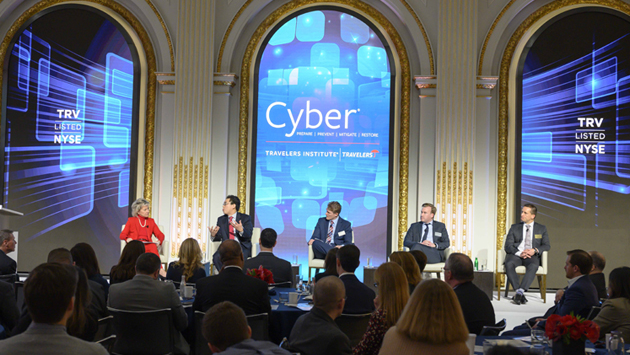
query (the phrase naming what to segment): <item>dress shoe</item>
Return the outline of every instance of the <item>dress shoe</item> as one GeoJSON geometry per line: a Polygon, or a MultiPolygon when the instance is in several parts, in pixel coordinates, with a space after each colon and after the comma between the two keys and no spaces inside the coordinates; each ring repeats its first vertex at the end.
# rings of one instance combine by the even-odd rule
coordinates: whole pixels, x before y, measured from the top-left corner
{"type": "Polygon", "coordinates": [[[523,303],[523,304],[528,302],[528,301],[524,294],[522,296],[521,303],[523,303]]]}
{"type": "Polygon", "coordinates": [[[517,293],[513,298],[513,302],[518,305],[520,305],[522,303],[523,295],[519,293],[517,293]]]}

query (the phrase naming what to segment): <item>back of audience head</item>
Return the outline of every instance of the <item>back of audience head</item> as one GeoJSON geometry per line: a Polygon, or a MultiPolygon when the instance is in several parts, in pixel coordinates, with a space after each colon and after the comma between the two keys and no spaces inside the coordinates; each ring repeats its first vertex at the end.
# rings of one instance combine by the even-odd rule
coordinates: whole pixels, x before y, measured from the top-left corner
{"type": "Polygon", "coordinates": [[[126,280],[132,278],[135,274],[135,268],[136,262],[139,256],[145,253],[145,249],[144,244],[140,241],[136,240],[132,240],[126,244],[119,259],[118,264],[112,268],[110,278],[113,279],[126,280]]]}
{"type": "Polygon", "coordinates": [[[438,279],[430,279],[421,282],[415,289],[401,315],[396,327],[398,331],[413,341],[435,344],[449,344],[457,342],[465,342],[468,337],[468,331],[459,302],[452,288],[444,282],[438,279]]]}
{"type": "Polygon", "coordinates": [[[75,264],[80,267],[84,269],[88,277],[101,274],[98,262],[95,251],[89,244],[85,243],[77,243],[70,251],[75,264]]]}
{"type": "Polygon", "coordinates": [[[375,280],[377,284],[378,297],[378,303],[385,312],[385,322],[388,327],[395,325],[399,318],[409,298],[409,289],[407,280],[404,271],[398,264],[391,262],[387,262],[380,265],[375,272],[375,280]]]}
{"type": "Polygon", "coordinates": [[[337,255],[338,248],[333,248],[328,251],[326,255],[324,265],[325,263],[325,272],[326,274],[337,275],[338,277],[336,265],[337,255]]]}
{"type": "Polygon", "coordinates": [[[82,336],[86,328],[88,314],[87,313],[87,308],[90,304],[92,295],[89,287],[87,274],[81,267],[75,266],[77,272],[78,278],[75,295],[74,308],[73,312],[67,322],[67,328],[68,334],[82,338],[82,336]]]}
{"type": "Polygon", "coordinates": [[[603,254],[597,251],[588,251],[591,256],[593,263],[592,269],[591,273],[603,272],[605,268],[606,262],[606,260],[603,254]]]}
{"type": "Polygon", "coordinates": [[[326,277],[318,281],[314,289],[313,296],[314,307],[321,309],[330,315],[334,319],[342,313],[345,303],[345,298],[346,296],[344,284],[338,277],[326,277]]]}
{"type": "Polygon", "coordinates": [[[193,238],[186,238],[182,243],[178,255],[179,259],[177,264],[181,266],[183,270],[183,275],[185,275],[186,279],[190,279],[194,274],[196,270],[203,267],[202,260],[202,254],[201,249],[197,240],[193,238]]]}
{"type": "Polygon", "coordinates": [[[272,249],[276,245],[277,239],[277,233],[274,229],[270,228],[266,228],[262,230],[260,237],[260,241],[261,247],[263,247],[268,249],[272,249]]]}
{"type": "Polygon", "coordinates": [[[419,250],[412,250],[410,252],[415,259],[419,267],[421,273],[423,272],[426,266],[428,260],[426,254],[419,250]]]}
{"type": "Polygon", "coordinates": [[[221,262],[226,266],[236,265],[242,268],[244,264],[243,254],[240,245],[237,241],[233,240],[224,240],[220,245],[218,249],[219,254],[221,262]]]}
{"type": "Polygon", "coordinates": [[[395,263],[402,267],[406,277],[409,285],[416,286],[422,279],[420,269],[414,257],[409,252],[403,251],[396,251],[390,255],[390,261],[395,263]]]}
{"type": "Polygon", "coordinates": [[[354,245],[346,245],[338,249],[336,257],[337,259],[337,272],[340,276],[342,272],[346,272],[353,273],[358,267],[360,263],[360,252],[359,248],[354,245]]]}
{"type": "Polygon", "coordinates": [[[156,254],[152,253],[144,253],[137,258],[136,265],[136,274],[147,275],[152,276],[155,280],[161,267],[161,260],[156,254]]]}
{"type": "Polygon", "coordinates": [[[474,278],[474,269],[472,261],[468,256],[462,253],[451,253],[448,258],[445,264],[444,270],[445,274],[445,280],[452,286],[466,282],[472,281],[474,278]]]}
{"type": "Polygon", "coordinates": [[[592,269],[593,261],[592,257],[584,250],[577,249],[575,250],[571,250],[567,252],[567,258],[565,266],[566,277],[570,279],[582,275],[588,275],[592,269]]]}
{"type": "Polygon", "coordinates": [[[224,301],[212,306],[206,313],[203,318],[202,325],[202,333],[213,353],[221,352],[232,346],[241,342],[251,337],[251,329],[248,325],[245,313],[242,309],[233,303],[228,301],[224,301]]]}
{"type": "Polygon", "coordinates": [[[610,273],[609,277],[608,294],[610,299],[623,297],[630,300],[630,267],[624,267],[626,266],[613,269],[610,273]]]}
{"type": "Polygon", "coordinates": [[[74,261],[71,253],[68,249],[64,248],[58,248],[50,251],[48,255],[47,262],[50,263],[55,263],[69,265],[73,265],[74,261]]]}
{"type": "Polygon", "coordinates": [[[24,284],[24,295],[29,314],[34,322],[48,324],[64,324],[72,311],[74,304],[75,291],[77,287],[78,275],[77,269],[73,266],[59,263],[46,263],[38,266],[32,270],[24,284]]]}

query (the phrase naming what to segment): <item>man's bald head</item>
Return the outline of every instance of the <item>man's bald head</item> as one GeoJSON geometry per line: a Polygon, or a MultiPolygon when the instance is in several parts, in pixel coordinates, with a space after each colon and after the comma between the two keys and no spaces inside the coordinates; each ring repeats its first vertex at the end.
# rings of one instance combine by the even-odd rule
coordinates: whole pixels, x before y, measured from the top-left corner
{"type": "Polygon", "coordinates": [[[221,262],[226,266],[235,265],[243,267],[244,263],[242,251],[240,244],[234,240],[226,240],[221,243],[218,250],[221,262]]]}
{"type": "Polygon", "coordinates": [[[319,280],[316,284],[313,295],[314,306],[323,310],[327,313],[335,310],[339,302],[344,299],[346,294],[343,282],[337,277],[326,277],[319,280]]]}

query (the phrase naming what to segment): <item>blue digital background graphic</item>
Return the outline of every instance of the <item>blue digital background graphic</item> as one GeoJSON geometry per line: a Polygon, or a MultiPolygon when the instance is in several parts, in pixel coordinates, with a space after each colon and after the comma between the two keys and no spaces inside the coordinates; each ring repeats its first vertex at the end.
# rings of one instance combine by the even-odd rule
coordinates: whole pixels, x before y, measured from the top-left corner
{"type": "MultiPolygon", "coordinates": [[[[387,259],[390,160],[391,86],[392,74],[387,50],[377,34],[362,20],[351,14],[333,10],[317,10],[300,14],[290,19],[272,33],[258,64],[257,89],[254,206],[256,227],[275,229],[279,236],[274,253],[288,260],[297,254],[305,276],[307,271],[307,243],[319,218],[324,216],[328,202],[339,201],[342,206],[341,217],[351,221],[355,236],[355,244],[361,249],[361,265],[365,265],[367,257],[371,257],[375,266],[387,259]]],[[[356,272],[362,274],[361,266],[356,272]]]]}
{"type": "Polygon", "coordinates": [[[3,206],[25,213],[18,227],[20,242],[19,270],[29,270],[46,259],[41,257],[57,246],[71,247],[77,242],[89,242],[93,247],[106,274],[116,262],[120,252],[118,237],[121,225],[125,223],[128,211],[130,183],[132,128],[134,124],[134,64],[130,48],[123,35],[112,22],[96,11],[73,7],[52,11],[38,18],[17,36],[9,60],[6,116],[3,206]],[[72,144],[59,138],[62,134],[80,137],[80,144],[72,144]],[[68,118],[64,113],[60,118],[58,110],[74,111],[68,118]]]}

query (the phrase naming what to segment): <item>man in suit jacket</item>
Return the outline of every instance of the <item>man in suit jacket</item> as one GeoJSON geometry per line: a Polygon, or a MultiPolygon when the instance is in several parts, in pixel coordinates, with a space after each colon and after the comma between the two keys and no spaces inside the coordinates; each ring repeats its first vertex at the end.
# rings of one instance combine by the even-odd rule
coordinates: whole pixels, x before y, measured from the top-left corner
{"type": "MultiPolygon", "coordinates": [[[[223,204],[222,210],[224,214],[217,219],[217,224],[214,228],[208,227],[212,237],[213,241],[235,240],[239,242],[245,259],[248,259],[251,255],[251,241],[253,230],[253,224],[249,215],[238,212],[241,203],[239,197],[229,194],[223,204]]],[[[213,256],[213,262],[216,270],[220,270],[222,266],[221,260],[217,250],[213,256]]]]}
{"type": "Polygon", "coordinates": [[[7,334],[11,334],[11,330],[16,326],[20,316],[18,308],[16,302],[14,289],[12,285],[4,281],[0,281],[0,323],[6,330],[7,334]]]}
{"type": "Polygon", "coordinates": [[[267,283],[259,279],[244,274],[243,269],[244,262],[242,252],[238,243],[233,240],[225,240],[218,249],[224,267],[217,276],[209,276],[198,280],[196,285],[197,289],[197,293],[193,305],[193,309],[205,312],[215,304],[225,301],[230,301],[242,308],[247,315],[266,313],[270,314],[271,308],[267,283]]]}
{"type": "Polygon", "coordinates": [[[467,255],[460,253],[452,253],[446,261],[444,269],[445,280],[453,289],[459,301],[469,332],[479,335],[484,326],[493,326],[495,323],[495,314],[494,309],[487,295],[475,285],[471,282],[474,278],[474,270],[472,261],[467,255]]]}
{"type": "Polygon", "coordinates": [[[352,349],[348,336],[341,331],[334,320],[341,315],[344,308],[346,294],[344,290],[344,286],[340,279],[335,277],[327,277],[320,280],[314,290],[313,299],[314,305],[309,313],[300,316],[293,327],[288,341],[290,350],[306,355],[352,354],[352,349]]]}
{"type": "Polygon", "coordinates": [[[9,230],[2,230],[0,233],[0,251],[0,275],[6,275],[15,274],[17,271],[17,265],[15,260],[6,255],[14,251],[17,243],[13,234],[13,231],[9,230]]]}
{"type": "Polygon", "coordinates": [[[343,314],[361,314],[370,313],[375,310],[374,301],[376,296],[374,291],[358,280],[354,273],[359,264],[360,250],[354,245],[348,245],[338,249],[336,262],[339,278],[344,284],[346,295],[346,299],[345,306],[343,310],[343,314]]]}
{"type": "Polygon", "coordinates": [[[138,257],[136,264],[136,274],[134,278],[125,282],[112,285],[110,287],[108,302],[109,307],[122,310],[135,311],[157,310],[166,308],[170,308],[172,313],[172,321],[171,328],[175,341],[174,345],[176,353],[183,354],[189,354],[189,347],[179,331],[184,330],[188,325],[188,318],[173,284],[158,281],[158,277],[161,266],[160,258],[156,255],[152,253],[146,253],[138,257]]]}
{"type": "Polygon", "coordinates": [[[244,269],[257,269],[261,265],[266,269],[270,270],[273,274],[274,283],[292,282],[292,265],[287,261],[277,257],[273,254],[273,249],[276,245],[277,241],[277,234],[275,230],[271,228],[266,228],[261,232],[260,241],[261,251],[256,257],[245,260],[244,265],[244,269]]]}
{"type": "Polygon", "coordinates": [[[596,287],[598,294],[599,299],[608,299],[606,284],[605,276],[603,272],[606,264],[606,260],[602,253],[595,251],[588,251],[593,260],[593,266],[591,271],[588,276],[596,287]]]}
{"type": "Polygon", "coordinates": [[[349,245],[353,244],[352,239],[352,230],[350,222],[340,217],[341,207],[340,203],[336,201],[332,201],[327,205],[326,216],[319,219],[308,245],[312,245],[314,256],[318,259],[324,259],[329,250],[334,247],[339,248],[345,245],[349,245]]]}
{"type": "Polygon", "coordinates": [[[67,334],[65,326],[74,309],[74,299],[78,277],[77,271],[74,266],[49,263],[38,265],[30,274],[24,285],[24,297],[33,321],[29,328],[23,333],[0,342],[0,354],[7,355],[28,355],[32,354],[53,355],[69,354],[90,355],[104,355],[108,354],[105,348],[99,344],[88,342],[67,334]]]}
{"type": "Polygon", "coordinates": [[[437,210],[435,206],[429,203],[423,203],[421,213],[421,222],[417,222],[412,224],[406,234],[404,245],[411,250],[420,250],[427,256],[427,264],[439,263],[445,260],[444,250],[450,246],[450,239],[444,223],[432,220],[437,210]]]}
{"type": "Polygon", "coordinates": [[[508,279],[516,293],[513,299],[516,304],[526,303],[527,299],[524,296],[524,292],[528,290],[534,279],[540,263],[540,255],[545,251],[550,251],[549,237],[545,226],[534,222],[537,212],[537,207],[531,204],[526,204],[522,207],[521,216],[521,223],[512,225],[507,235],[504,248],[506,255],[504,264],[508,279]],[[526,272],[522,280],[519,283],[519,277],[515,270],[519,266],[525,266],[526,272]]]}

